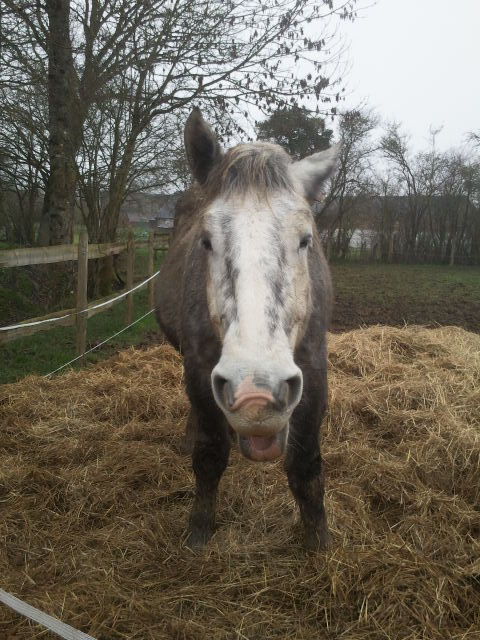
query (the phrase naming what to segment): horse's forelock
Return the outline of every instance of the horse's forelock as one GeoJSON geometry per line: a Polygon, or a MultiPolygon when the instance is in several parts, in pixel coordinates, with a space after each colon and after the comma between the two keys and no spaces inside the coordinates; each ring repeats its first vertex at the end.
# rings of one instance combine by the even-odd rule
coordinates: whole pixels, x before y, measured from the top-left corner
{"type": "Polygon", "coordinates": [[[219,196],[238,195],[255,192],[260,196],[280,190],[292,190],[293,186],[289,170],[290,159],[287,153],[279,146],[267,143],[253,143],[249,144],[241,144],[229,150],[222,158],[218,165],[211,170],[205,188],[212,199],[219,196]]]}

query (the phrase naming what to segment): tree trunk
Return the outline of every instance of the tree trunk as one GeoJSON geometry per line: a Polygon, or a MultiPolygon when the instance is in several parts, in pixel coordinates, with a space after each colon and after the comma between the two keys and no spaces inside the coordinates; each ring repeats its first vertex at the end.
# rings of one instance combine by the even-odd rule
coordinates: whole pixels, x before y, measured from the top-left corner
{"type": "Polygon", "coordinates": [[[456,234],[452,236],[451,240],[450,253],[449,266],[453,266],[455,261],[455,256],[457,241],[457,234],[456,234]]]}
{"type": "Polygon", "coordinates": [[[73,97],[74,70],[69,29],[70,15],[70,0],[46,0],[49,23],[48,62],[49,147],[50,173],[45,196],[45,208],[49,221],[49,241],[51,245],[73,242],[73,211],[76,183],[72,120],[74,108],[73,97]]]}
{"type": "MultiPolygon", "coordinates": [[[[121,202],[120,198],[114,196],[108,203],[103,213],[104,225],[100,242],[114,242],[116,234],[120,212],[121,202]]],[[[113,256],[109,255],[99,261],[98,280],[98,285],[99,291],[102,296],[108,295],[111,291],[112,284],[115,275],[114,271],[113,256]]]]}
{"type": "Polygon", "coordinates": [[[416,253],[416,233],[413,231],[411,229],[407,238],[407,249],[406,262],[410,263],[414,262],[416,253]]]}
{"type": "MultiPolygon", "coordinates": [[[[131,134],[115,179],[111,182],[110,187],[109,200],[103,212],[103,229],[104,239],[102,241],[114,243],[120,216],[120,209],[124,199],[128,176],[130,170],[136,138],[137,136],[134,129],[131,134]]],[[[101,260],[101,264],[99,272],[99,286],[101,295],[106,295],[111,291],[111,287],[114,277],[114,271],[113,256],[109,256],[101,260]]]]}
{"type": "Polygon", "coordinates": [[[48,206],[47,197],[46,193],[49,191],[48,184],[50,177],[48,179],[46,187],[46,191],[43,202],[40,218],[39,230],[37,238],[37,246],[47,246],[50,244],[49,240],[50,236],[49,227],[49,213],[48,206]]]}
{"type": "Polygon", "coordinates": [[[327,262],[330,262],[331,260],[332,242],[333,230],[332,226],[329,225],[327,231],[326,253],[326,256],[327,262]]]}
{"type": "Polygon", "coordinates": [[[109,255],[99,260],[98,283],[99,292],[101,296],[105,296],[111,293],[112,289],[112,284],[114,277],[113,260],[113,256],[109,255]]]}
{"type": "Polygon", "coordinates": [[[389,237],[389,241],[388,252],[387,260],[388,264],[393,262],[394,244],[394,233],[393,229],[390,233],[389,237]]]}

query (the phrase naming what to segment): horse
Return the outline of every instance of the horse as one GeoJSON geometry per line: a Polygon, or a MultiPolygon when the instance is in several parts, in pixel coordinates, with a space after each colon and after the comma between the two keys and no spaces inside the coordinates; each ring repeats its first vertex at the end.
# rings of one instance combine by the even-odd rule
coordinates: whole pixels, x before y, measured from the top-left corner
{"type": "Polygon", "coordinates": [[[339,151],[337,146],[294,162],[280,146],[266,142],[240,144],[224,152],[198,107],[187,118],[184,133],[186,156],[195,182],[178,200],[170,245],[155,286],[156,318],[168,341],[183,355],[186,389],[191,406],[186,432],[193,440],[192,463],[196,487],[189,523],[187,547],[201,548],[214,533],[216,496],[219,481],[227,465],[233,432],[243,456],[252,461],[272,461],[283,455],[288,484],[300,510],[306,547],[325,548],[330,540],[324,504],[324,480],[319,441],[320,426],[327,406],[327,356],[326,333],[332,298],[330,275],[312,213],[311,203],[321,197],[322,187],[335,168],[339,151]]]}

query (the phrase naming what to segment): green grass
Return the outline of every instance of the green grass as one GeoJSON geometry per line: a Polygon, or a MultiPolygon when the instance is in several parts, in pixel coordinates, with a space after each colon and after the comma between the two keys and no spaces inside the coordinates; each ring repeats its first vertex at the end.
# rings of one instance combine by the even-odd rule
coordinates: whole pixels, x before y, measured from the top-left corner
{"type": "MultiPolygon", "coordinates": [[[[2,364],[0,371],[0,383],[14,382],[28,374],[46,375],[75,357],[75,327],[56,327],[0,346],[0,360],[2,364]]],[[[87,349],[95,346],[126,326],[126,303],[122,301],[110,309],[96,315],[88,321],[87,332],[87,349]]],[[[158,329],[153,313],[97,350],[86,356],[87,364],[104,359],[120,349],[137,344],[143,340],[148,331],[158,329]]],[[[147,312],[147,290],[142,290],[134,295],[134,320],[147,312]]],[[[74,367],[81,366],[77,362],[74,367]]]]}
{"type": "MultiPolygon", "coordinates": [[[[0,345],[0,384],[13,382],[29,374],[46,375],[75,357],[75,327],[63,327],[59,326],[0,345]]],[[[87,326],[87,348],[91,348],[122,329],[126,326],[126,301],[122,301],[111,308],[96,315],[89,320],[87,326]]],[[[151,314],[86,357],[87,364],[104,359],[119,350],[143,341],[147,332],[158,329],[154,315],[151,314]]],[[[142,248],[137,250],[135,261],[135,283],[143,280],[147,271],[148,251],[142,248]]],[[[140,317],[148,311],[148,296],[147,287],[134,293],[134,320],[140,317]]],[[[162,252],[157,252],[154,265],[156,271],[159,267],[163,258],[162,252]]],[[[38,315],[38,309],[28,309],[27,317],[38,315]]],[[[14,292],[6,291],[9,303],[12,303],[14,292]]],[[[75,363],[72,367],[79,367],[81,363],[75,363]]],[[[120,272],[123,264],[119,264],[120,272]]]]}
{"type": "Polygon", "coordinates": [[[33,283],[26,272],[23,268],[0,269],[0,326],[9,325],[12,312],[19,318],[30,318],[39,315],[38,308],[33,301],[35,292],[33,283]]]}

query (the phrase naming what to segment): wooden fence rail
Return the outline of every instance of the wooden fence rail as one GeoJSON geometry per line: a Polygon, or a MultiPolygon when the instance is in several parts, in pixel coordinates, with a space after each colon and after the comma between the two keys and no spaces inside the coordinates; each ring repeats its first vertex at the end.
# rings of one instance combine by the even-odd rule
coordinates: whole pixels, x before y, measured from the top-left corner
{"type": "MultiPolygon", "coordinates": [[[[61,245],[49,247],[6,250],[0,251],[0,267],[8,267],[55,263],[65,261],[77,261],[77,277],[76,308],[62,310],[25,321],[9,327],[0,328],[0,343],[4,343],[57,326],[76,326],[76,356],[85,355],[86,345],[87,319],[109,308],[127,297],[126,323],[130,325],[133,320],[133,281],[135,250],[140,247],[148,247],[148,279],[154,275],[154,251],[159,250],[167,250],[169,238],[167,233],[156,237],[151,229],[148,241],[135,242],[133,232],[130,232],[127,242],[121,242],[106,244],[89,244],[86,232],[80,234],[78,245],[61,245]],[[87,304],[88,260],[117,254],[127,250],[127,293],[110,296],[87,304]]],[[[153,278],[134,289],[142,288],[148,284],[148,299],[149,309],[153,309],[153,278]]]]}
{"type": "MultiPolygon", "coordinates": [[[[9,250],[0,250],[0,268],[9,267],[46,264],[69,261],[76,261],[78,257],[78,245],[72,244],[70,245],[60,245],[44,247],[24,248],[9,250]]],[[[109,255],[118,254],[126,249],[126,243],[119,243],[101,244],[89,244],[89,259],[95,259],[105,257],[109,255]]],[[[137,246],[145,246],[149,243],[144,242],[142,243],[137,243],[137,246]]]]}

